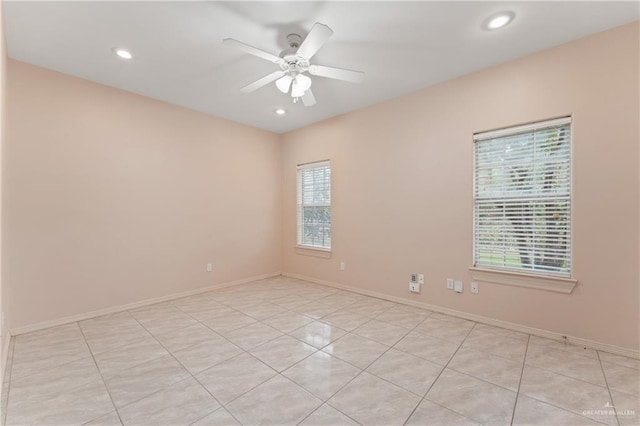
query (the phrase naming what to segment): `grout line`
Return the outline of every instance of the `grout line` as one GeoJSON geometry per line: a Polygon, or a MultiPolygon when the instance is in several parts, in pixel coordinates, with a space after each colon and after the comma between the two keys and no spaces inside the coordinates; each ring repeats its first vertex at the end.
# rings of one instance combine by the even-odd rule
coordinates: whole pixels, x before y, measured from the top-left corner
{"type": "MultiPolygon", "coordinates": [[[[472,326],[458,346],[458,347],[441,370],[437,377],[436,377],[422,397],[420,401],[413,410],[404,422],[403,425],[406,425],[422,402],[426,399],[426,396],[437,382],[442,374],[447,368],[449,364],[463,345],[466,340],[478,323],[474,322],[472,326]]],[[[472,419],[447,407],[444,407],[470,420],[476,421],[472,419]]]]}
{"type": "Polygon", "coordinates": [[[524,357],[522,361],[522,365],[520,377],[516,393],[516,398],[514,402],[514,405],[511,418],[510,425],[514,425],[513,424],[515,417],[516,408],[517,406],[520,393],[520,390],[523,377],[524,370],[526,363],[527,355],[529,346],[530,338],[530,334],[527,340],[527,345],[526,345],[524,357]]]}
{"type": "MultiPolygon", "coordinates": [[[[118,408],[115,403],[115,402],[107,385],[103,375],[98,365],[94,355],[89,345],[83,330],[80,326],[79,322],[76,322],[86,345],[88,349],[94,364],[100,376],[103,385],[108,394],[113,406],[117,416],[121,424],[124,424],[120,415],[118,408]]],[[[94,420],[99,418],[109,413],[104,413],[99,416],[84,423],[87,423],[94,420]]]]}
{"type": "MultiPolygon", "coordinates": [[[[610,402],[615,407],[615,405],[608,382],[600,356],[599,351],[596,351],[597,358],[604,378],[608,394],[609,394],[610,402]]],[[[618,425],[620,425],[620,420],[617,413],[618,409],[614,408],[614,412],[616,420],[618,425]]]]}

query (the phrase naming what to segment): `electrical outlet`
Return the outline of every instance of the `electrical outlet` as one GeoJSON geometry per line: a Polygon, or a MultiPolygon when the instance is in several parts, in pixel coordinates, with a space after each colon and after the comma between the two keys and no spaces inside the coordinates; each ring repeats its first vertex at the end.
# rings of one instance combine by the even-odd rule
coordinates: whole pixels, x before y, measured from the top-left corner
{"type": "Polygon", "coordinates": [[[454,283],[454,291],[458,293],[462,293],[463,291],[463,282],[458,280],[457,279],[454,283]]]}
{"type": "Polygon", "coordinates": [[[208,263],[206,268],[207,272],[212,272],[213,266],[213,264],[212,263],[208,263]]]}
{"type": "Polygon", "coordinates": [[[418,279],[417,274],[413,273],[412,273],[410,277],[410,282],[413,283],[417,283],[418,281],[418,279]]]}
{"type": "Polygon", "coordinates": [[[420,284],[424,284],[425,280],[424,282],[425,277],[424,279],[424,274],[420,273],[419,275],[418,273],[418,283],[420,284]]]}
{"type": "Polygon", "coordinates": [[[447,289],[453,290],[454,288],[454,280],[449,278],[447,280],[447,289]]]}
{"type": "Polygon", "coordinates": [[[342,272],[343,271],[346,269],[346,265],[345,262],[340,262],[340,264],[339,268],[342,272]]]}
{"type": "Polygon", "coordinates": [[[471,287],[471,293],[474,294],[478,294],[479,291],[478,284],[477,282],[471,282],[470,289],[471,287]]]}
{"type": "Polygon", "coordinates": [[[409,288],[410,292],[416,293],[420,293],[420,285],[421,284],[412,282],[410,283],[409,284],[409,288]]]}

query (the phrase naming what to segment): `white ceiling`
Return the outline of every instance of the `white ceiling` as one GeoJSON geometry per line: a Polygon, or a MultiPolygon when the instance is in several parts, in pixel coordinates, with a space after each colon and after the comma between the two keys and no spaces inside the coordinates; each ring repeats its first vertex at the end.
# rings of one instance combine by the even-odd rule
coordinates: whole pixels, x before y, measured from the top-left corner
{"type": "Polygon", "coordinates": [[[639,19],[638,2],[241,2],[34,2],[5,0],[3,4],[8,53],[15,59],[280,133],[442,82],[481,69],[639,19]],[[241,87],[277,69],[275,65],[222,45],[222,39],[230,37],[277,54],[286,47],[286,35],[293,32],[305,36],[316,21],[329,25],[335,33],[314,58],[314,63],[365,71],[366,83],[357,84],[314,77],[313,90],[318,103],[314,108],[291,104],[291,96],[280,93],[272,83],[252,94],[240,94],[241,87]],[[508,27],[491,32],[482,30],[481,25],[488,16],[503,10],[515,11],[516,18],[508,27]],[[110,49],[116,46],[127,47],[136,57],[127,63],[114,56],[110,49]],[[281,118],[272,112],[280,106],[289,112],[281,118]]]}

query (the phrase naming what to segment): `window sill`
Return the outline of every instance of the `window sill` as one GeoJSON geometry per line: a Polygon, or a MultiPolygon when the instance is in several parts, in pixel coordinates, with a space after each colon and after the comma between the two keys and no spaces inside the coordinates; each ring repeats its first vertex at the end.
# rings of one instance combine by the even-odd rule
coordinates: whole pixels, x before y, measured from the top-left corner
{"type": "Polygon", "coordinates": [[[306,246],[296,246],[295,250],[296,254],[311,256],[325,258],[332,258],[332,253],[331,249],[326,249],[314,247],[306,246]]]}
{"type": "Polygon", "coordinates": [[[564,278],[532,275],[520,273],[485,269],[473,267],[469,267],[469,271],[471,272],[471,276],[474,281],[513,286],[531,288],[567,294],[572,292],[577,283],[577,280],[564,278]]]}

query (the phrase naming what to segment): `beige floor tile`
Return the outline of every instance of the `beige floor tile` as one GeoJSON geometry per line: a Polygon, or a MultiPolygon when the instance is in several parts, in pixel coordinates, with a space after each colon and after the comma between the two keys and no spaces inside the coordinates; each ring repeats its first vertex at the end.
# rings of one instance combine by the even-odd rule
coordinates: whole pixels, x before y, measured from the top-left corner
{"type": "Polygon", "coordinates": [[[173,352],[199,344],[211,341],[218,341],[220,336],[209,328],[202,324],[199,323],[179,330],[174,330],[169,332],[156,334],[155,337],[168,351],[173,352]]]}
{"type": "Polygon", "coordinates": [[[337,357],[361,369],[365,369],[382,354],[389,349],[389,347],[362,337],[352,334],[348,334],[322,349],[324,352],[337,357]]]}
{"type": "Polygon", "coordinates": [[[173,318],[164,318],[147,321],[141,321],[143,327],[153,335],[169,333],[173,331],[178,331],[182,329],[199,323],[197,320],[183,313],[184,316],[173,318]]]}
{"type": "Polygon", "coordinates": [[[341,388],[359,374],[361,370],[324,352],[317,352],[283,372],[284,375],[322,400],[327,400],[341,388]]]}
{"type": "Polygon", "coordinates": [[[420,401],[419,397],[399,387],[365,372],[363,373],[343,388],[329,400],[328,404],[362,424],[373,425],[403,425],[420,401]]]}
{"type": "Polygon", "coordinates": [[[358,423],[352,419],[328,405],[324,404],[307,417],[299,426],[358,426],[358,423]]]}
{"type": "Polygon", "coordinates": [[[203,294],[196,295],[174,300],[170,301],[171,304],[179,309],[183,312],[190,314],[200,312],[212,310],[219,309],[223,307],[222,305],[211,298],[203,294]]]}
{"type": "Polygon", "coordinates": [[[514,339],[524,340],[525,341],[529,339],[529,335],[525,333],[518,332],[506,329],[478,323],[473,329],[469,336],[499,336],[506,337],[514,339]]]}
{"type": "Polygon", "coordinates": [[[585,414],[585,410],[600,410],[610,400],[609,393],[606,388],[555,373],[525,365],[520,387],[520,393],[530,397],[580,415],[584,415],[597,421],[615,424],[615,419],[602,419],[601,417],[585,414]]]}
{"type": "Polygon", "coordinates": [[[215,320],[226,315],[238,314],[239,312],[229,307],[222,305],[218,305],[220,306],[211,309],[194,312],[191,312],[188,314],[200,322],[205,323],[215,320]]]}
{"type": "Polygon", "coordinates": [[[434,426],[481,426],[481,425],[457,413],[437,404],[425,399],[421,402],[406,424],[406,426],[421,426],[425,425],[434,426]]]}
{"type": "Polygon", "coordinates": [[[56,393],[44,399],[29,399],[21,401],[12,402],[10,398],[6,421],[8,425],[24,425],[43,424],[47,425],[64,424],[83,424],[115,410],[102,380],[93,382],[77,388],[56,393]]]}
{"type": "Polygon", "coordinates": [[[252,425],[295,425],[302,421],[309,414],[322,404],[322,401],[281,375],[278,375],[230,403],[225,407],[241,424],[252,425]]]}
{"type": "Polygon", "coordinates": [[[473,330],[463,343],[463,347],[468,347],[514,361],[523,362],[527,348],[527,341],[517,338],[507,337],[509,336],[474,334],[473,330]]]}
{"type": "Polygon", "coordinates": [[[338,308],[325,304],[320,301],[316,301],[296,307],[292,310],[304,315],[317,320],[324,317],[338,310],[338,308]]]}
{"type": "Polygon", "coordinates": [[[528,397],[524,395],[519,395],[515,411],[513,423],[514,426],[519,425],[525,426],[532,425],[538,425],[542,426],[549,425],[570,425],[575,426],[600,425],[602,424],[583,416],[576,414],[528,397]]]}
{"type": "Polygon", "coordinates": [[[523,366],[521,362],[512,361],[487,353],[478,351],[465,347],[461,347],[450,362],[448,368],[461,372],[517,392],[523,366]]]}
{"type": "Polygon", "coordinates": [[[192,374],[196,374],[233,357],[243,352],[240,348],[221,337],[217,337],[196,345],[172,353],[180,363],[192,374]]]}
{"type": "Polygon", "coordinates": [[[288,333],[309,323],[313,322],[313,319],[298,313],[290,311],[271,317],[263,321],[266,324],[284,333],[288,333]]]}
{"type": "Polygon", "coordinates": [[[105,377],[117,374],[121,371],[135,366],[140,364],[154,360],[168,354],[161,344],[156,341],[153,337],[149,336],[136,342],[118,348],[111,351],[101,353],[94,355],[95,360],[101,372],[105,377]]]}
{"type": "Polygon", "coordinates": [[[120,408],[126,405],[189,377],[189,373],[169,354],[155,360],[124,370],[113,376],[104,378],[110,393],[116,406],[120,408]]]}
{"type": "Polygon", "coordinates": [[[241,425],[237,421],[228,411],[223,408],[216,409],[217,410],[192,424],[192,426],[232,426],[241,425]]]}
{"type": "Polygon", "coordinates": [[[366,302],[362,303],[357,303],[349,306],[344,309],[354,313],[370,318],[374,318],[384,313],[390,309],[389,307],[385,306],[381,306],[371,303],[366,302]]]}
{"type": "Polygon", "coordinates": [[[122,423],[116,411],[107,414],[99,417],[95,419],[83,424],[83,426],[121,426],[122,423]]]}
{"type": "Polygon", "coordinates": [[[120,328],[115,328],[107,330],[88,329],[84,333],[91,352],[95,355],[123,347],[151,337],[148,331],[136,322],[120,328]]]}
{"type": "Polygon", "coordinates": [[[184,312],[177,308],[170,302],[164,302],[162,303],[156,304],[133,309],[129,311],[134,318],[143,324],[149,322],[165,319],[179,319],[187,316],[184,312]]]}
{"type": "Polygon", "coordinates": [[[578,355],[584,356],[592,358],[597,358],[597,354],[595,350],[591,349],[587,349],[582,346],[575,345],[563,342],[556,341],[549,339],[536,336],[530,336],[530,344],[549,347],[556,350],[568,352],[578,355]]]}
{"type": "Polygon", "coordinates": [[[276,370],[280,372],[286,369],[317,351],[317,349],[290,336],[285,335],[270,341],[251,350],[251,354],[276,370]]]}
{"type": "Polygon", "coordinates": [[[188,378],[119,409],[120,417],[125,425],[146,425],[155,426],[163,424],[168,425],[188,425],[219,408],[220,404],[196,381],[192,378],[188,378]]]}
{"type": "Polygon", "coordinates": [[[393,348],[400,350],[441,365],[446,365],[458,348],[459,344],[454,343],[415,332],[411,332],[397,343],[393,348]]]}
{"type": "Polygon", "coordinates": [[[394,307],[377,316],[376,319],[396,326],[412,329],[426,319],[427,315],[410,312],[400,308],[394,307]]]}
{"type": "Polygon", "coordinates": [[[241,395],[249,391],[277,374],[277,372],[268,366],[249,354],[245,353],[219,364],[200,373],[196,376],[197,380],[207,388],[216,399],[225,405],[241,395]]]}
{"type": "Polygon", "coordinates": [[[259,304],[247,307],[239,311],[249,316],[258,320],[263,321],[268,318],[287,312],[286,308],[268,302],[264,302],[259,304]]]}
{"type": "Polygon", "coordinates": [[[443,318],[442,317],[434,318],[434,314],[415,327],[414,331],[434,337],[450,341],[454,343],[461,343],[467,336],[475,324],[469,321],[462,320],[462,322],[443,318]]]}
{"type": "Polygon", "coordinates": [[[388,346],[392,346],[404,337],[409,331],[408,329],[380,321],[374,319],[364,324],[353,331],[354,334],[379,342],[388,346]]]}
{"type": "Polygon", "coordinates": [[[92,358],[88,357],[30,375],[16,378],[11,377],[9,400],[9,405],[26,401],[34,401],[52,397],[59,393],[87,385],[93,383],[101,382],[101,378],[98,370],[92,358]]]}
{"type": "Polygon", "coordinates": [[[391,349],[376,360],[373,364],[368,367],[366,371],[414,393],[422,397],[427,392],[442,370],[442,366],[395,349],[391,349]]]}
{"type": "Polygon", "coordinates": [[[339,310],[326,316],[322,318],[322,321],[329,324],[337,327],[347,331],[351,331],[357,328],[370,320],[371,319],[362,315],[343,310],[339,310]]]}
{"type": "Polygon", "coordinates": [[[246,326],[256,323],[257,321],[253,318],[239,312],[234,311],[232,312],[224,313],[217,317],[202,321],[206,326],[219,333],[223,334],[228,333],[246,326]]]}
{"type": "Polygon", "coordinates": [[[636,396],[627,394],[613,390],[612,389],[611,394],[613,400],[612,404],[617,414],[617,417],[621,426],[635,426],[640,425],[640,399],[636,396]]]}
{"type": "Polygon", "coordinates": [[[541,346],[534,344],[530,344],[528,348],[525,362],[528,365],[543,369],[605,387],[605,379],[598,359],[574,354],[573,352],[555,350],[548,346],[541,346]]]}
{"type": "Polygon", "coordinates": [[[447,368],[440,376],[426,396],[427,399],[452,410],[472,420],[485,425],[503,425],[510,423],[516,398],[516,393],[498,386],[464,374],[456,372],[447,368]]]}
{"type": "Polygon", "coordinates": [[[225,337],[235,344],[245,350],[249,350],[276,338],[284,334],[279,331],[262,323],[255,323],[234,331],[225,334],[225,337]]]}
{"type": "Polygon", "coordinates": [[[607,382],[609,388],[613,390],[633,395],[640,397],[640,371],[635,369],[616,364],[606,362],[602,362],[602,366],[607,382]]]}
{"type": "Polygon", "coordinates": [[[319,321],[315,321],[288,333],[292,336],[308,344],[320,349],[334,341],[345,335],[346,331],[319,321]]]}
{"type": "Polygon", "coordinates": [[[40,332],[17,336],[14,345],[14,358],[12,364],[12,378],[22,377],[37,373],[87,357],[91,355],[88,347],[77,324],[72,324],[71,327],[65,326],[55,328],[49,333],[40,332]]]}
{"type": "Polygon", "coordinates": [[[599,356],[601,361],[613,364],[621,365],[629,368],[640,369],[640,360],[630,358],[605,352],[599,351],[599,356]]]}
{"type": "Polygon", "coordinates": [[[303,297],[293,295],[289,295],[284,297],[272,300],[271,302],[276,305],[281,306],[287,309],[293,309],[311,302],[311,300],[303,297]]]}

